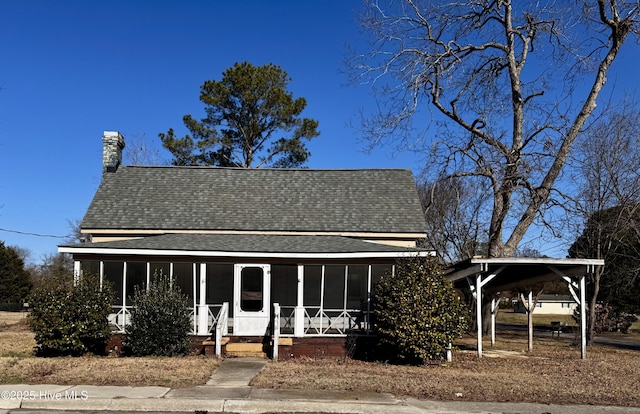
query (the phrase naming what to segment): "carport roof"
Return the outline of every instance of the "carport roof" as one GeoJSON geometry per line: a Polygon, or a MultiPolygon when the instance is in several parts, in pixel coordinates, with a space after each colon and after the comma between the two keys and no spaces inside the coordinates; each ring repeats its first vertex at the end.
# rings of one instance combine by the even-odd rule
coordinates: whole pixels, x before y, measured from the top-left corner
{"type": "Polygon", "coordinates": [[[496,292],[521,287],[530,286],[537,283],[556,280],[564,276],[574,277],[592,273],[595,266],[603,266],[605,261],[600,259],[554,258],[474,258],[451,265],[445,271],[446,277],[455,284],[467,283],[466,278],[477,276],[478,274],[487,275],[498,274],[494,278],[486,283],[483,287],[484,292],[496,292]]]}

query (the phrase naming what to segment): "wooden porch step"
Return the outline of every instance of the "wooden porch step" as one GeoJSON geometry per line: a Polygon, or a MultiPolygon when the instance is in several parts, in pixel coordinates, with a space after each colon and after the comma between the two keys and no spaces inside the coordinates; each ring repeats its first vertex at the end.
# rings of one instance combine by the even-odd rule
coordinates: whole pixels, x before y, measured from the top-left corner
{"type": "Polygon", "coordinates": [[[228,343],[226,346],[226,356],[231,357],[252,357],[267,358],[267,355],[263,351],[263,343],[228,343]]]}

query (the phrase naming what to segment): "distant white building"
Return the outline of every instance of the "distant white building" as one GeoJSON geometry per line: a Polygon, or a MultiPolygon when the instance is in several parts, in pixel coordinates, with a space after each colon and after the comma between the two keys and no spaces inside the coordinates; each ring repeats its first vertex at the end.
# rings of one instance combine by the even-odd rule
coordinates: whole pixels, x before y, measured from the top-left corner
{"type": "MultiPolygon", "coordinates": [[[[572,315],[577,306],[577,304],[570,295],[544,294],[539,297],[534,314],[543,314],[572,315]]],[[[527,313],[521,301],[517,299],[513,299],[513,310],[517,313],[527,313]]]]}

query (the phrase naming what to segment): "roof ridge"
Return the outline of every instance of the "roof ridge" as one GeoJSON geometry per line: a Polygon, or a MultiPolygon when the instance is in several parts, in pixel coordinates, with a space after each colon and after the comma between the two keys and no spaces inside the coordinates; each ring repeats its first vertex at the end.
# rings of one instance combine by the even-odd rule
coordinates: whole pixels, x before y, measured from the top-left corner
{"type": "Polygon", "coordinates": [[[232,167],[206,166],[185,166],[163,165],[123,165],[119,168],[151,169],[191,169],[214,170],[247,171],[287,171],[308,172],[335,171],[413,171],[409,168],[393,167],[345,168],[266,168],[254,168],[232,167]]]}

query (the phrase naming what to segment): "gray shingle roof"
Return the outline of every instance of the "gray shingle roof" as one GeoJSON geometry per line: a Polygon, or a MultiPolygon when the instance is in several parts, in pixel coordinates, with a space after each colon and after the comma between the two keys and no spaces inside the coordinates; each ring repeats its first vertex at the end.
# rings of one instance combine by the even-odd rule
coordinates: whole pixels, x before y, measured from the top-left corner
{"type": "Polygon", "coordinates": [[[301,236],[279,235],[238,235],[204,234],[167,234],[134,239],[106,242],[77,244],[61,246],[74,248],[76,253],[81,253],[82,249],[98,248],[103,249],[114,249],[114,253],[120,249],[153,250],[170,250],[202,252],[259,253],[301,254],[308,253],[314,254],[319,253],[325,254],[338,253],[385,253],[414,252],[420,251],[420,249],[392,246],[337,236],[301,236]]]}
{"type": "Polygon", "coordinates": [[[122,166],[116,173],[106,173],[81,224],[82,229],[145,230],[214,230],[348,232],[380,232],[421,233],[425,231],[425,223],[411,171],[396,169],[330,170],[246,169],[194,167],[150,167],[122,166]]]}

